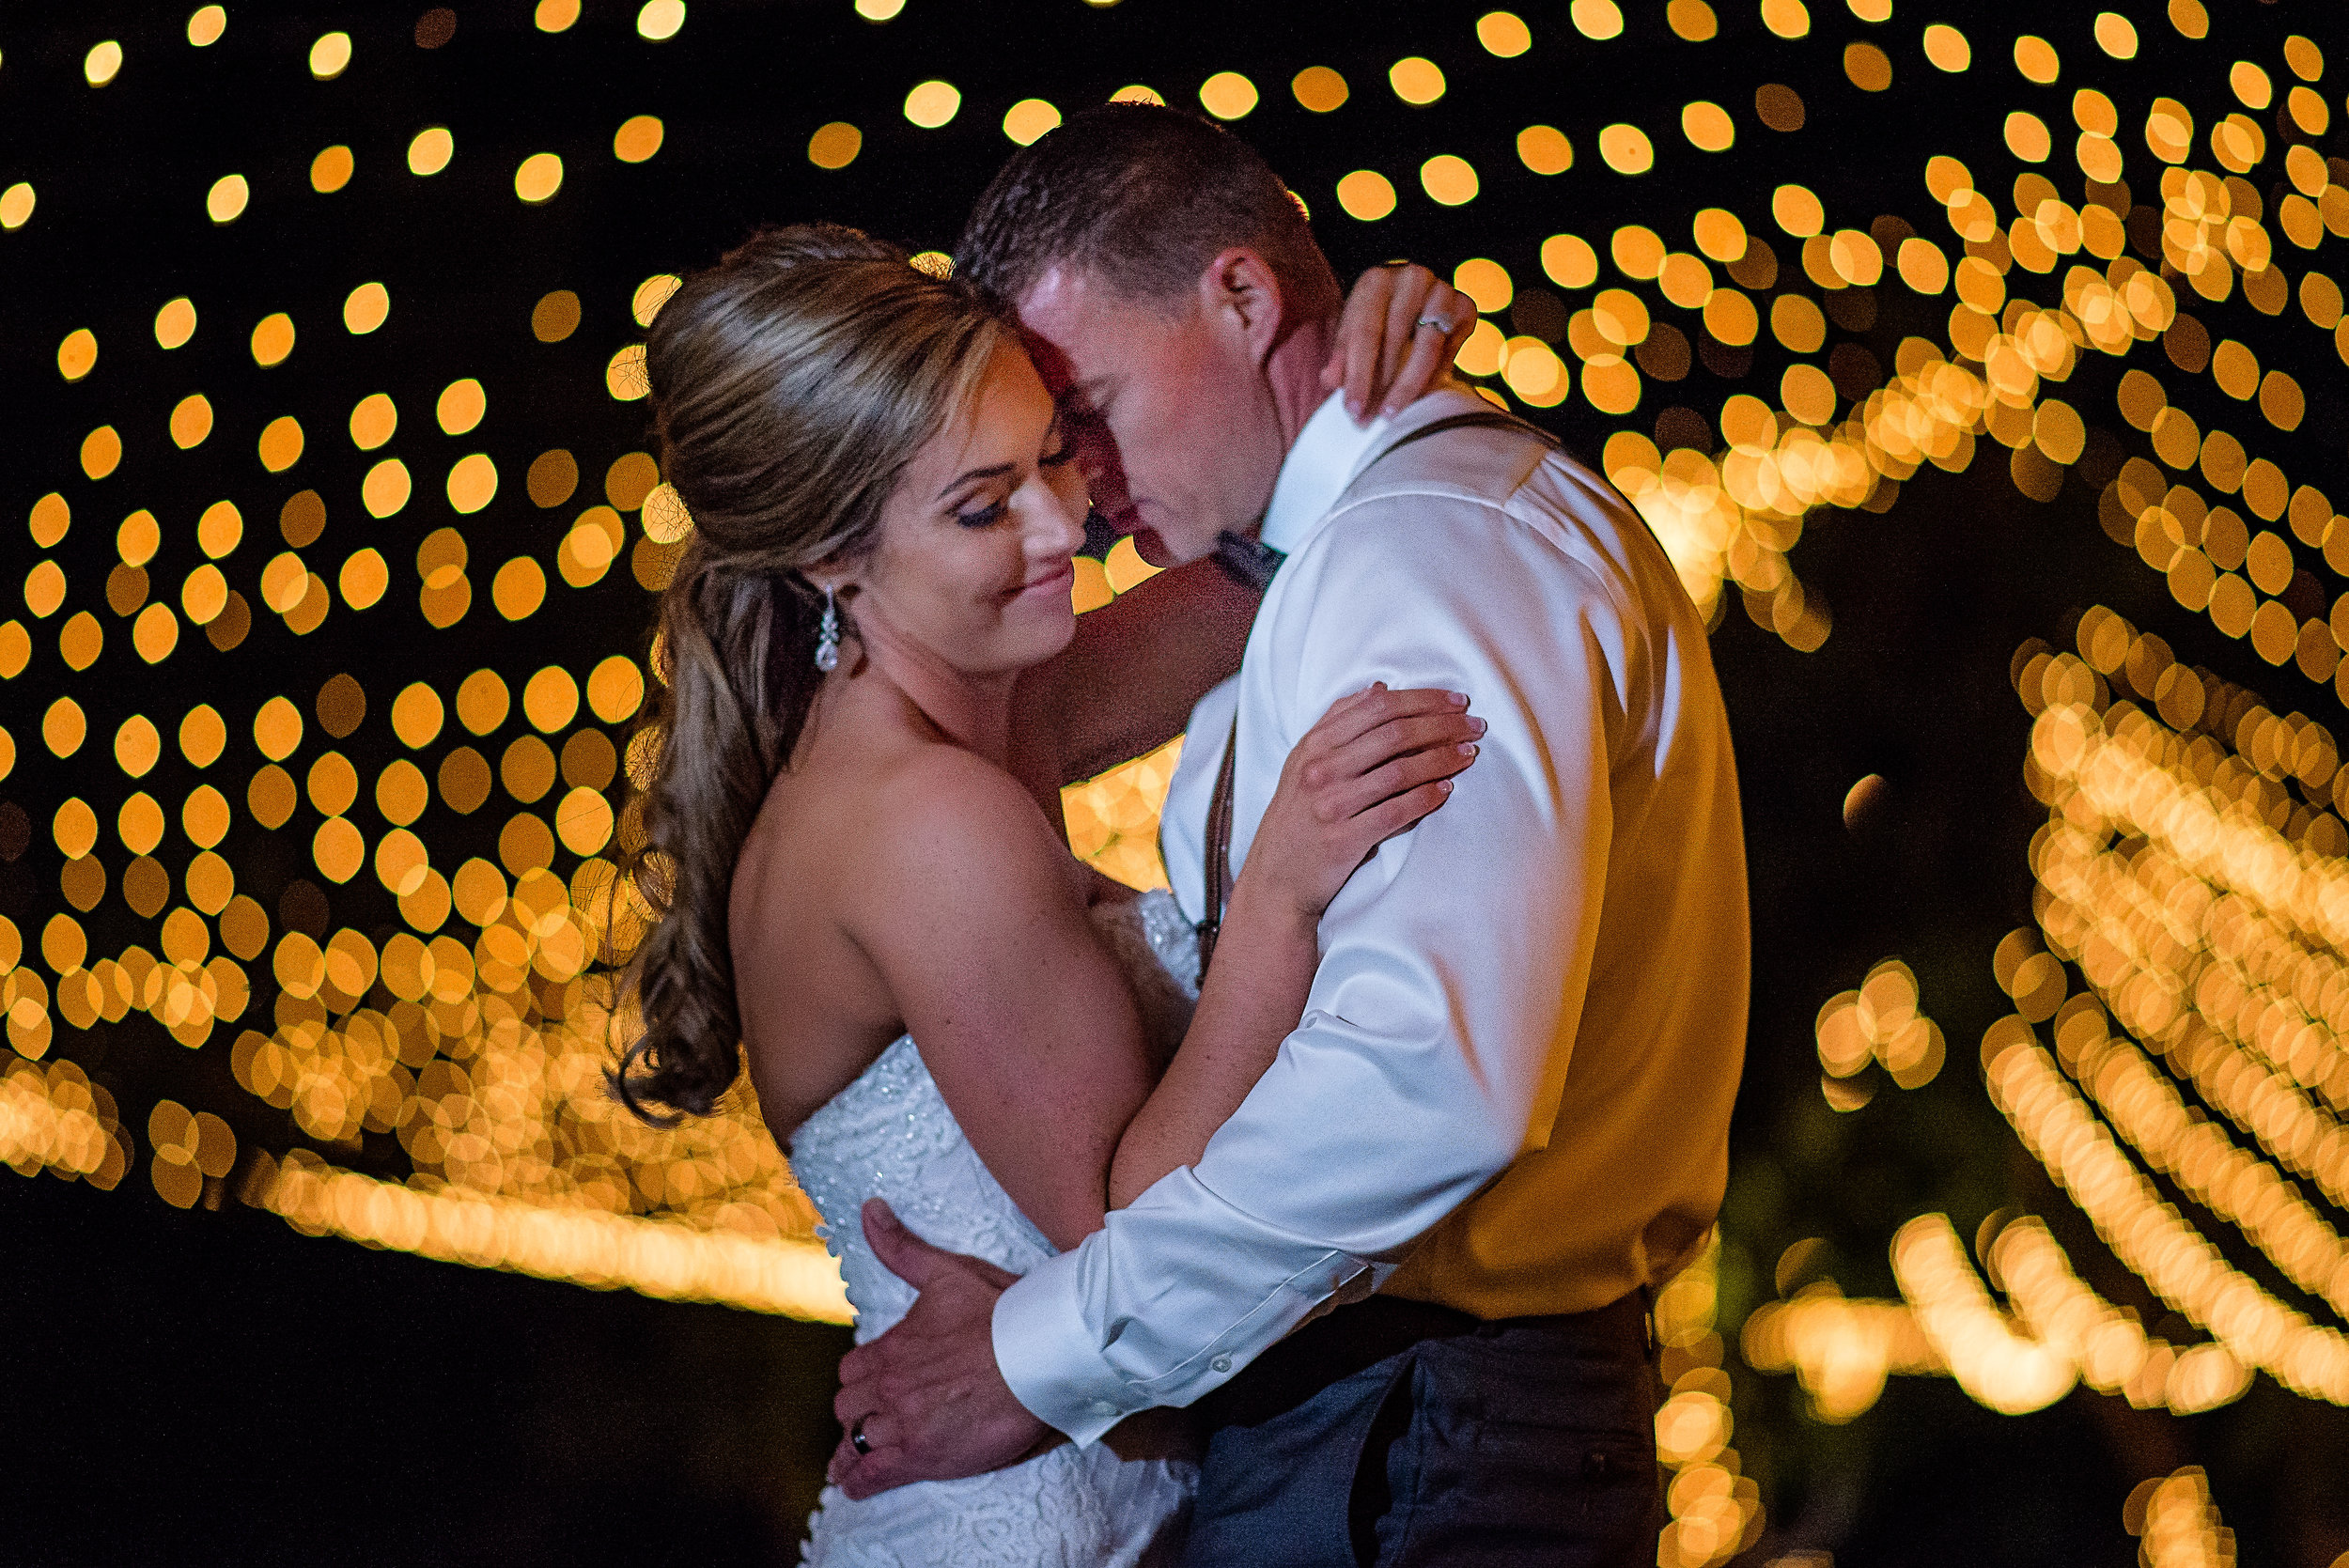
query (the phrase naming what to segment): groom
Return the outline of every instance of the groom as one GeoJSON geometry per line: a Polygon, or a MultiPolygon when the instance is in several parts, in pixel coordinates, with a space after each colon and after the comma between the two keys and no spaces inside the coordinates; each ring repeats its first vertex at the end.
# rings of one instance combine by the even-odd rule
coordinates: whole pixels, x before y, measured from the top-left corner
{"type": "Polygon", "coordinates": [[[882,1214],[871,1225],[883,1260],[923,1291],[904,1323],[846,1359],[837,1410],[865,1439],[832,1472],[851,1496],[1004,1467],[1059,1434],[1089,1445],[1136,1411],[1196,1404],[1211,1432],[1186,1561],[1196,1563],[1652,1563],[1659,1509],[1649,1296],[1699,1250],[1717,1216],[1747,1017],[1748,926],[1742,839],[1729,736],[1703,626],[1662,551],[1613,491],[1470,393],[1450,386],[1362,428],[1320,384],[1341,296],[1293,195],[1237,138],[1174,111],[1120,104],[1081,114],[1013,158],[980,200],[957,266],[1017,310],[1049,386],[1101,439],[1096,502],[1167,560],[1237,551],[1272,573],[1239,675],[1200,703],[1164,814],[1168,876],[1192,919],[1215,915],[1217,839],[1237,874],[1291,745],[1333,700],[1373,682],[1466,691],[1489,726],[1479,760],[1444,808],[1377,852],[1327,910],[1311,1004],[1271,1068],[1193,1168],[1173,1172],[1084,1242],[1021,1279],[926,1246],[882,1214]]]}

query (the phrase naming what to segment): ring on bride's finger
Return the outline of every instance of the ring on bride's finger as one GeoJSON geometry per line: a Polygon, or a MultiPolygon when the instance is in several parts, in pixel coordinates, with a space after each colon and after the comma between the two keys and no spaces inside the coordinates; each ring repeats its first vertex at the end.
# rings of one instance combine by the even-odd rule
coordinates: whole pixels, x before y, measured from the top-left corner
{"type": "Polygon", "coordinates": [[[864,1426],[870,1415],[858,1417],[849,1430],[849,1444],[860,1456],[868,1456],[873,1451],[872,1443],[864,1434],[864,1426]]]}
{"type": "Polygon", "coordinates": [[[1417,319],[1416,326],[1423,328],[1433,328],[1447,334],[1453,329],[1450,322],[1439,317],[1423,316],[1417,319]]]}

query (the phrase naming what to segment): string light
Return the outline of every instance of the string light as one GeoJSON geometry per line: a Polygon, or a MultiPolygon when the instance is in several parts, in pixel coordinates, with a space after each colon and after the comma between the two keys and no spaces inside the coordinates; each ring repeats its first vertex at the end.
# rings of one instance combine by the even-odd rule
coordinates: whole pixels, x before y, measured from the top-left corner
{"type": "Polygon", "coordinates": [[[2224,1527],[2209,1492],[2206,1476],[2200,1467],[2186,1467],[2166,1478],[2146,1481],[2133,1491],[2123,1507],[2123,1522],[2130,1534],[2140,1537],[2140,1560],[2149,1568],[2231,1568],[2236,1560],[2232,1531],[2224,1527]]]}
{"type": "Polygon", "coordinates": [[[1758,1484],[1742,1474],[1738,1452],[1732,1445],[1731,1381],[1722,1365],[1723,1342],[1718,1332],[1719,1243],[1716,1234],[1694,1261],[1656,1296],[1654,1321],[1667,1392],[1656,1418],[1657,1456],[1672,1474],[1665,1494],[1671,1519],[1660,1534],[1657,1560],[1666,1568],[1702,1568],[1726,1561],[1759,1540],[1766,1523],[1758,1484]]]}
{"type": "MultiPolygon", "coordinates": [[[[472,1265],[841,1320],[846,1298],[746,1091],[712,1120],[661,1133],[616,1111],[599,1078],[628,1017],[595,966],[627,950],[648,915],[615,876],[631,827],[611,805],[647,667],[616,655],[375,690],[288,692],[248,710],[132,715],[48,690],[0,737],[0,778],[20,746],[83,762],[78,812],[39,814],[64,862],[29,953],[8,926],[0,991],[13,1059],[0,1069],[0,1162],[114,1187],[135,1168],[181,1207],[239,1197],[303,1229],[472,1265]],[[224,1052],[238,1084],[325,1154],[240,1146],[214,1112],[164,1100],[130,1126],[68,1055],[73,1032],[140,1012],[183,1048],[224,1052]],[[220,852],[234,823],[374,914],[342,924],[262,900],[220,852]],[[348,1168],[366,1135],[396,1141],[414,1172],[404,1183],[348,1168]],[[354,762],[369,695],[408,754],[354,762]],[[99,948],[95,910],[117,896],[141,927],[99,948]],[[461,816],[485,830],[465,859],[441,830],[461,816]],[[217,782],[170,784],[170,745],[217,782]],[[250,733],[264,758],[225,759],[250,733]]],[[[2092,410],[2065,387],[2098,353],[2125,363],[2116,406],[2143,449],[2105,489],[2099,516],[2187,608],[2274,666],[2340,682],[2349,614],[2310,598],[2309,584],[2349,565],[2329,501],[2284,474],[2309,403],[2281,334],[2316,329],[2349,359],[2339,284],[2302,259],[2349,230],[2349,191],[2312,146],[2333,114],[2292,44],[2226,73],[2224,101],[2156,99],[2133,124],[2093,86],[1988,110],[1976,138],[2029,166],[1998,189],[1949,156],[1928,161],[1926,221],[1850,215],[1805,186],[1670,224],[1554,235],[1456,274],[1484,315],[1459,363],[1495,400],[1604,415],[1603,466],[1659,536],[1694,600],[1717,622],[1730,599],[1796,649],[1822,647],[1834,622],[1796,552],[1816,509],[1887,511],[1925,463],[1955,474],[2001,446],[2016,487],[2044,500],[2089,447],[2092,410]],[[1695,363],[1744,379],[1759,350],[1793,357],[1707,411],[1658,409],[1695,363]],[[1934,321],[1878,364],[1862,343],[1895,279],[1934,321]],[[2228,338],[2194,315],[2240,294],[2259,313],[2309,324],[2228,338]]],[[[1856,1420],[1894,1374],[1944,1374],[1993,1410],[2037,1409],[2073,1385],[2182,1415],[2240,1398],[2257,1372],[2310,1397],[2349,1403],[2349,1343],[2231,1264],[2146,1172],[2240,1236],[2310,1301],[2343,1310],[2349,1264],[2324,1205],[2349,1206],[2349,977],[2338,743],[2326,726],[2187,666],[2109,612],[2092,611],[2073,650],[2032,649],[2016,676],[2035,720],[2026,779],[2050,810],[2031,852],[2040,925],[2001,946],[1995,969],[2018,1009],[1984,1044],[1992,1097],[2119,1258],[2208,1340],[2171,1344],[2091,1288],[2037,1218],[1998,1229],[1976,1269],[1945,1217],[1913,1219],[1892,1241],[1898,1300],[1848,1300],[1824,1282],[1747,1317],[1739,1343],[1755,1370],[1793,1373],[1821,1420],[1856,1420]]],[[[406,616],[454,630],[483,602],[517,622],[627,564],[640,586],[665,584],[692,522],[648,458],[552,436],[516,449],[472,378],[452,383],[428,425],[384,375],[349,407],[232,407],[219,383],[95,424],[70,453],[93,485],[228,433],[242,461],[318,488],[252,552],[235,503],[119,536],[118,562],[42,559],[25,568],[26,623],[0,625],[0,671],[12,680],[54,646],[67,669],[117,674],[243,642],[257,603],[303,636],[340,613],[406,616]],[[395,551],[334,529],[450,502],[395,551]],[[468,535],[523,496],[549,516],[543,542],[468,535]],[[366,477],[327,482],[312,435],[348,428],[366,477]]],[[[1427,131],[1330,182],[1350,220],[1377,224],[1413,202],[1470,211],[1508,180],[1558,176],[1595,150],[1606,179],[1722,167],[1807,123],[1801,96],[1777,84],[1667,108],[1660,122],[1529,125],[1498,155],[1443,136],[1472,73],[1532,61],[1526,23],[1498,10],[1476,23],[1478,53],[1397,60],[1374,107],[1427,131]]],[[[1672,1476],[1660,1562],[1713,1564],[1760,1540],[1760,1495],[1733,1449],[1716,1243],[1657,1302],[1669,1394],[1657,1431],[1672,1476]]],[[[1889,958],[1821,1010],[1816,1037],[1828,1096],[1932,1080],[1946,1049],[1906,967],[1889,958]]],[[[1116,878],[1162,885],[1152,839],[1180,741],[1063,793],[1071,846],[1116,878]]],[[[539,294],[533,335],[590,351],[613,398],[645,396],[642,347],[594,334],[652,322],[676,276],[654,272],[630,299],[539,294]]],[[[2014,87],[1999,45],[1937,23],[1917,42],[1836,42],[1851,85],[1874,95],[1954,71],[2014,87]]],[[[2127,1515],[2150,1562],[2220,1561],[2232,1548],[2198,1471],[2140,1487],[2127,1515]]],[[[45,339],[78,396],[103,391],[124,347],[59,320],[45,339]]],[[[815,168],[898,155],[887,113],[808,131],[815,168]]],[[[295,300],[251,335],[256,365],[297,369],[295,316],[315,331],[336,303],[295,300]]],[[[1128,546],[1080,567],[1079,604],[1096,608],[1149,579],[1128,546]]],[[[1221,70],[1194,90],[1217,118],[1251,116],[1279,80],[1221,70]]],[[[2012,63],[2036,87],[2084,75],[2100,55],[2024,38],[2012,63]]],[[[957,132],[962,89],[932,79],[903,100],[914,139],[957,132]]],[[[292,199],[262,171],[204,188],[214,224],[292,199]]],[[[1574,0],[1558,42],[1601,49],[1626,30],[1612,0],[1574,0]]],[[[387,322],[394,278],[341,301],[353,352],[387,322]]],[[[454,136],[407,120],[407,167],[422,180],[452,166],[454,136]]],[[[559,203],[566,165],[536,152],[512,172],[519,200],[559,203]]],[[[1288,91],[1314,116],[1353,101],[1336,70],[1309,67],[1288,91]]],[[[612,132],[620,163],[658,154],[667,128],[641,114],[612,132]]],[[[1704,0],[1672,0],[1670,33],[1706,47],[1721,25],[1704,0]]],[[[1062,113],[1034,97],[1003,114],[1003,136],[1033,143],[1062,113]]],[[[354,154],[336,145],[309,163],[314,193],[352,189],[354,154]]],[[[2106,12],[2092,29],[2103,58],[2135,58],[2137,25],[2106,12]]],[[[656,0],[634,12],[642,39],[674,39],[687,7],[656,0]]],[[[163,349],[192,341],[197,309],[182,298],[154,317],[163,349]]],[[[1809,8],[1769,0],[1761,20],[1780,39],[1810,37],[1809,8]]],[[[307,54],[321,81],[354,64],[349,37],[329,33],[307,54]]],[[[0,192],[0,229],[33,218],[32,182],[0,192]]],[[[63,500],[31,517],[40,552],[66,536],[63,500]]],[[[197,48],[221,38],[225,12],[207,6],[187,23],[197,48]]],[[[575,0],[542,0],[541,33],[572,27],[575,0]]],[[[84,66],[93,88],[120,72],[119,47],[84,66]]],[[[2179,0],[2171,31],[2206,34],[2201,7],[2179,0]]]]}
{"type": "MultiPolygon", "coordinates": [[[[2215,1338],[2184,1347],[2156,1339],[2080,1281],[2043,1223],[2028,1217],[2001,1228],[1985,1251],[2015,1315],[1999,1313],[1940,1216],[1912,1220],[1895,1239],[1893,1264],[1906,1303],[1848,1303],[1825,1292],[1759,1309],[1747,1322],[1743,1348],[1757,1369],[1795,1372],[1822,1417],[1845,1419],[1873,1404],[1887,1372],[1950,1372],[1981,1403],[2012,1412],[2040,1406],[2078,1379],[2138,1405],[2190,1415],[2242,1397],[2257,1369],[2305,1396],[2349,1404],[2349,1336],[2310,1319],[2230,1264],[2129,1160],[2125,1147],[2243,1235],[2294,1284],[2349,1317],[2349,1245],[2279,1167],[2310,1178],[2335,1206],[2349,1196],[2349,1137],[2338,1116],[2349,1094],[2349,1061],[2336,1032],[2349,1007],[2349,973],[2339,958],[2349,833],[2327,810],[2339,757],[2330,735],[2312,720],[2271,714],[2250,692],[2174,662],[2166,646],[2103,607],[2091,607],[2077,627],[2078,654],[2028,644],[2015,660],[2016,688],[2035,718],[2026,779],[2051,815],[2030,849],[2046,946],[2019,930],[1999,946],[1993,969],[2020,1011],[1990,1030],[1982,1052],[1994,1101],[2113,1249],[2156,1296],[2215,1338]],[[2252,1155],[2185,1100],[2181,1080],[2253,1139],[2271,1159],[2252,1155]],[[2092,989],[2070,995],[2065,962],[2077,964],[2092,989]],[[2056,1032],[2053,1055],[2033,1035],[2043,1021],[2056,1032]]],[[[1872,1060],[1864,993],[1852,992],[1823,1008],[1819,1049],[1831,1084],[1872,1060]]]]}

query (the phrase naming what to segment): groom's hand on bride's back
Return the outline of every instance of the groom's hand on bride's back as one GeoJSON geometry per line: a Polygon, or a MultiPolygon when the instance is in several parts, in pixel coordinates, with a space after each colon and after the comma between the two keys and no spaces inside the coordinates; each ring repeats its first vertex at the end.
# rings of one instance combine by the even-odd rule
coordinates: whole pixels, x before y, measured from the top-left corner
{"type": "Polygon", "coordinates": [[[995,1365],[991,1324],[996,1298],[1018,1277],[988,1263],[932,1247],[905,1228],[879,1200],[863,1208],[864,1232],[881,1264],[921,1293],[903,1319],[870,1343],[855,1348],[843,1359],[835,1411],[845,1434],[828,1469],[828,1478],[855,1499],[913,1482],[959,1478],[1002,1468],[1048,1445],[1057,1436],[1018,1402],[995,1365]],[[851,1439],[860,1423],[869,1452],[860,1453],[851,1439]]]}

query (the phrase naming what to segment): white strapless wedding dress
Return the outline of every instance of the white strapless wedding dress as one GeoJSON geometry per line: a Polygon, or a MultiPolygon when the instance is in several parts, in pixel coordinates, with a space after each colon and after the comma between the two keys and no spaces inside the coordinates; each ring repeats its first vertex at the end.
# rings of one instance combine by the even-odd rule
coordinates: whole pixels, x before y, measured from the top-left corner
{"type": "MultiPolygon", "coordinates": [[[[951,1482],[914,1483],[857,1502],[832,1486],[823,1491],[801,1561],[812,1568],[1145,1568],[1173,1559],[1196,1481],[1195,1467],[1177,1459],[1122,1460],[1102,1444],[1084,1451],[1065,1443],[1030,1461],[995,1473],[951,1482]]],[[[879,1263],[863,1235],[859,1213],[864,1201],[881,1197],[911,1230],[933,1244],[1024,1274],[1056,1250],[1008,1198],[959,1129],[910,1034],[889,1046],[864,1073],[808,1119],[789,1141],[791,1170],[825,1221],[818,1232],[839,1263],[863,1344],[901,1319],[916,1293],[879,1263]]],[[[1161,890],[1096,910],[1096,924],[1135,986],[1146,1028],[1178,1039],[1196,988],[1196,939],[1170,894],[1161,890]]]]}

